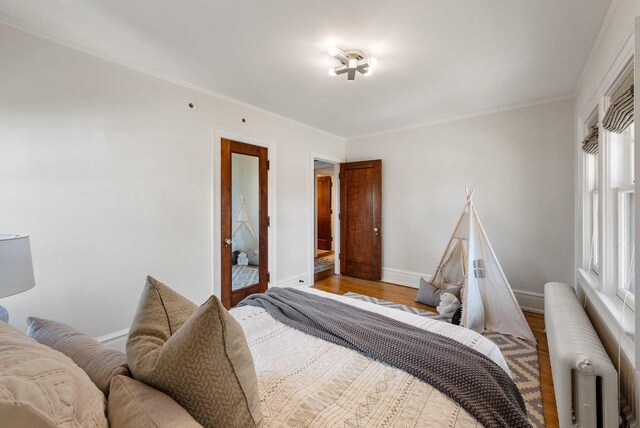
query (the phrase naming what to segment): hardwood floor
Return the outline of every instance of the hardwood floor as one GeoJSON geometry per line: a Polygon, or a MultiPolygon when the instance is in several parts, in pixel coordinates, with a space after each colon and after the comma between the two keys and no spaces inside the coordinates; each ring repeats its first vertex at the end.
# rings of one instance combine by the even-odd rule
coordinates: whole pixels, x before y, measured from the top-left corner
{"type": "MultiPolygon", "coordinates": [[[[317,281],[314,287],[321,290],[338,294],[343,294],[347,292],[353,292],[398,303],[405,305],[435,312],[435,308],[415,302],[416,289],[387,283],[363,280],[336,275],[317,281]]],[[[539,360],[541,389],[544,409],[545,426],[549,428],[558,428],[557,414],[546,335],[544,333],[544,316],[539,314],[524,312],[538,343],[538,356],[539,360]]]]}
{"type": "Polygon", "coordinates": [[[335,269],[327,269],[329,270],[322,271],[314,274],[314,282],[316,283],[324,279],[335,275],[334,270],[335,269]]]}
{"type": "Polygon", "coordinates": [[[319,258],[327,256],[335,254],[334,253],[334,251],[326,250],[316,250],[316,254],[315,258],[319,258]]]}

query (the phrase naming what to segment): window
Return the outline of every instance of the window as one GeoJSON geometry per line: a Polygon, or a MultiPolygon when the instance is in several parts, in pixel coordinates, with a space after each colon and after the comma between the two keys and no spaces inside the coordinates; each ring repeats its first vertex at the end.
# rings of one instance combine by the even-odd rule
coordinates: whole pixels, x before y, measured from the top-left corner
{"type": "Polygon", "coordinates": [[[618,295],[624,298],[626,289],[631,293],[629,297],[633,298],[635,293],[634,275],[635,239],[635,224],[634,179],[634,127],[632,123],[623,133],[610,133],[612,160],[612,183],[614,187],[616,199],[615,208],[617,212],[615,214],[617,234],[616,243],[617,279],[616,283],[618,295]]]}
{"type": "Polygon", "coordinates": [[[583,155],[583,224],[583,253],[582,266],[604,293],[622,298],[633,309],[635,304],[635,207],[634,152],[633,71],[630,65],[619,76],[601,101],[600,107],[594,110],[584,123],[584,138],[581,144],[583,155]]]}

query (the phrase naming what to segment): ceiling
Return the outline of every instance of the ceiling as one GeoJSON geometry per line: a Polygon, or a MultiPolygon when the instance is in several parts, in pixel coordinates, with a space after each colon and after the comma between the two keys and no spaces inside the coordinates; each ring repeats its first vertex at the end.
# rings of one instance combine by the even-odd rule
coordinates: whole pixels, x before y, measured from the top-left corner
{"type": "Polygon", "coordinates": [[[176,78],[347,138],[450,119],[574,94],[580,74],[612,0],[398,0],[394,1],[228,0],[0,0],[0,19],[121,62],[176,78]],[[345,76],[330,77],[326,69],[338,63],[325,52],[332,43],[344,49],[355,48],[379,59],[373,76],[347,81],[345,76]]]}

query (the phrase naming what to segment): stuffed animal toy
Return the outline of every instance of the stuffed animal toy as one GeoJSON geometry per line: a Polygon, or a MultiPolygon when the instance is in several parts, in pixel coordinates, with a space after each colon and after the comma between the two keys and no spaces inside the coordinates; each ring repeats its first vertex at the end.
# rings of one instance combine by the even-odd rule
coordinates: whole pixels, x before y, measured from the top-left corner
{"type": "Polygon", "coordinates": [[[441,294],[441,299],[440,303],[437,307],[437,312],[443,317],[447,318],[451,318],[458,309],[460,308],[461,304],[458,298],[451,293],[446,292],[441,294]]]}
{"type": "Polygon", "coordinates": [[[244,252],[240,252],[238,256],[237,262],[238,266],[248,266],[249,262],[249,260],[246,253],[244,252]]]}

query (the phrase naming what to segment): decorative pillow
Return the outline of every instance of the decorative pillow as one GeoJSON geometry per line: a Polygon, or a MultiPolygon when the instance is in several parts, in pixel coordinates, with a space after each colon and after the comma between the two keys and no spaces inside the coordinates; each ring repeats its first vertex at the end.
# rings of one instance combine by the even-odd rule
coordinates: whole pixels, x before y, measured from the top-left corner
{"type": "Polygon", "coordinates": [[[256,373],[252,357],[241,326],[225,309],[214,295],[205,304],[192,311],[195,305],[149,276],[130,333],[127,345],[127,359],[133,377],[169,395],[188,411],[204,427],[246,427],[258,425],[262,419],[256,373]],[[188,317],[190,311],[194,312],[188,317]]]}
{"type": "Polygon", "coordinates": [[[107,428],[105,396],[92,382],[88,375],[68,357],[29,338],[5,323],[0,322],[0,426],[39,428],[43,427],[86,428],[107,428]]]}
{"type": "Polygon", "coordinates": [[[111,390],[108,405],[108,420],[111,428],[177,428],[202,428],[202,425],[198,424],[187,411],[167,395],[147,385],[125,376],[115,376],[111,382],[111,390]]]}
{"type": "Polygon", "coordinates": [[[440,297],[441,293],[448,292],[454,295],[460,300],[460,293],[461,287],[453,285],[445,285],[441,288],[437,288],[423,278],[421,278],[418,293],[415,301],[434,307],[437,307],[440,302],[440,297]]]}
{"type": "Polygon", "coordinates": [[[30,317],[27,319],[28,329],[27,334],[40,343],[48,346],[64,354],[70,358],[81,368],[85,371],[96,386],[108,397],[111,378],[117,375],[129,376],[129,371],[126,362],[126,355],[116,350],[110,349],[93,339],[65,324],[41,318],[30,317]]]}

